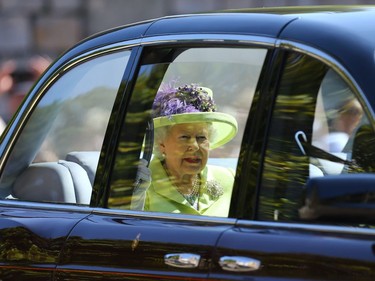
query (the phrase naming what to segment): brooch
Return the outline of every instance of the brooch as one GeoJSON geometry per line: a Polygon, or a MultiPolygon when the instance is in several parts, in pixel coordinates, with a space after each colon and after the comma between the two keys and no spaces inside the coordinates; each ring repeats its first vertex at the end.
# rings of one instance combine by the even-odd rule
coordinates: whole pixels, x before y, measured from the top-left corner
{"type": "Polygon", "coordinates": [[[206,187],[207,192],[209,195],[211,199],[216,200],[221,196],[225,193],[224,192],[222,186],[217,182],[213,180],[211,180],[207,182],[206,187]]]}

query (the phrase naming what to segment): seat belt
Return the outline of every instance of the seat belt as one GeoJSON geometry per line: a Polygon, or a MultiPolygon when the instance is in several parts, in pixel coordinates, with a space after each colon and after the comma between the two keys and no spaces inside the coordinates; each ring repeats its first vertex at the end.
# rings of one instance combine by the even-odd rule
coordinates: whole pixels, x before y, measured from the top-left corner
{"type": "Polygon", "coordinates": [[[345,160],[330,153],[309,143],[308,142],[305,133],[302,131],[298,131],[295,135],[295,139],[302,153],[307,156],[326,160],[333,162],[340,163],[346,165],[350,168],[357,168],[358,166],[355,162],[355,160],[345,160]]]}
{"type": "Polygon", "coordinates": [[[153,121],[152,119],[148,121],[148,124],[146,129],[145,140],[145,146],[142,159],[143,157],[147,162],[147,167],[150,163],[153,152],[154,140],[154,128],[153,121]]]}

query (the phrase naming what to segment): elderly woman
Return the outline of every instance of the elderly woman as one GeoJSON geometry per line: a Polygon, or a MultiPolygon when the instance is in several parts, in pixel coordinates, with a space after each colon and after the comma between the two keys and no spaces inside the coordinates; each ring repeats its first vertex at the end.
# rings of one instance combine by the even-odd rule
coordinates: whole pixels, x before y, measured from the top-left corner
{"type": "Polygon", "coordinates": [[[150,211],[219,216],[227,217],[229,209],[234,178],[234,171],[226,168],[207,165],[209,150],[219,147],[232,139],[237,132],[237,122],[233,117],[227,114],[216,112],[216,106],[212,97],[212,90],[193,84],[182,87],[174,88],[167,85],[162,85],[157,94],[153,106],[153,113],[155,134],[154,145],[156,157],[152,160],[149,167],[152,175],[152,181],[146,193],[144,209],[150,211]]]}

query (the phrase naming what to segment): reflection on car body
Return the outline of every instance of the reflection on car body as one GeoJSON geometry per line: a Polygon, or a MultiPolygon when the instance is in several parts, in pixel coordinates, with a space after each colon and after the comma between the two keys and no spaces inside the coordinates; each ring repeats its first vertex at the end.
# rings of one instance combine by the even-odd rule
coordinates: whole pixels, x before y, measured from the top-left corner
{"type": "MultiPolygon", "coordinates": [[[[0,148],[0,248],[0,278],[6,280],[188,280],[375,280],[375,226],[374,200],[375,188],[374,141],[375,75],[375,6],[322,7],[260,9],[166,17],[114,29],[91,37],[66,52],[50,66],[28,95],[2,137],[0,148]],[[219,181],[211,186],[202,164],[205,160],[201,153],[183,157],[175,149],[175,159],[187,159],[187,170],[199,187],[191,197],[179,193],[172,174],[159,176],[147,165],[158,159],[154,144],[156,128],[152,105],[161,86],[173,82],[177,88],[195,84],[213,97],[219,112],[234,119],[220,119],[228,127],[236,127],[235,134],[219,145],[210,139],[209,128],[214,125],[211,118],[202,127],[187,125],[189,145],[211,141],[207,165],[219,171],[232,171],[232,179],[224,202],[219,181]],[[158,209],[147,209],[147,200],[156,200],[147,183],[168,205],[158,209]],[[343,130],[340,118],[351,121],[350,130],[343,130]],[[201,213],[203,204],[216,207],[201,213]],[[170,180],[172,184],[162,192],[163,183],[170,180]],[[338,137],[340,145],[333,146],[331,140],[338,137]]],[[[171,115],[163,119],[173,129],[178,118],[171,115]]]]}

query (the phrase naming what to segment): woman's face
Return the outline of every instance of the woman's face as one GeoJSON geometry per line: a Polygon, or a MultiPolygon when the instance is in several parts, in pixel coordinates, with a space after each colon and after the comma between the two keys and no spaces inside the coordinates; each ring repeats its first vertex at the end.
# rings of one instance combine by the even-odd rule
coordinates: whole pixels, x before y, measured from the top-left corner
{"type": "Polygon", "coordinates": [[[189,123],[190,124],[180,124],[172,126],[168,131],[163,141],[159,143],[160,152],[165,155],[165,162],[169,173],[178,178],[180,178],[185,175],[195,175],[203,170],[207,163],[209,151],[209,131],[208,124],[204,123],[193,124],[189,123]]]}

